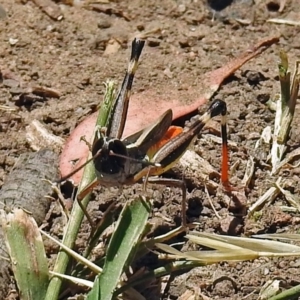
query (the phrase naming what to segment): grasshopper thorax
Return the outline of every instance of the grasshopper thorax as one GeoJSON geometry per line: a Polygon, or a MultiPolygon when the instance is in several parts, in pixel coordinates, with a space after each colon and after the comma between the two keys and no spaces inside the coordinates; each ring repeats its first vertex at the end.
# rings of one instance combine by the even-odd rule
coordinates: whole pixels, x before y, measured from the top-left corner
{"type": "Polygon", "coordinates": [[[92,148],[92,152],[94,164],[96,171],[102,174],[111,174],[111,175],[120,173],[124,170],[124,166],[126,162],[126,158],[128,155],[126,147],[123,142],[118,139],[110,139],[105,137],[101,137],[94,143],[92,148]]]}

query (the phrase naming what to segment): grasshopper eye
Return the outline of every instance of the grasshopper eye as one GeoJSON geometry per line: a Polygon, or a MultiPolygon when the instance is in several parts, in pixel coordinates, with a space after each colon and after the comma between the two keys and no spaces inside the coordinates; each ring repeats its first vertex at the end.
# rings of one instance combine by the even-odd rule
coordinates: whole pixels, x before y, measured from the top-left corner
{"type": "Polygon", "coordinates": [[[123,166],[126,160],[127,155],[128,157],[127,149],[123,142],[122,142],[119,140],[115,139],[115,140],[110,141],[108,146],[108,150],[114,154],[113,157],[120,166],[123,166]]]}
{"type": "Polygon", "coordinates": [[[96,157],[98,152],[103,148],[104,148],[104,145],[106,141],[105,142],[104,138],[100,138],[93,144],[92,151],[92,156],[95,157],[96,157]]]}

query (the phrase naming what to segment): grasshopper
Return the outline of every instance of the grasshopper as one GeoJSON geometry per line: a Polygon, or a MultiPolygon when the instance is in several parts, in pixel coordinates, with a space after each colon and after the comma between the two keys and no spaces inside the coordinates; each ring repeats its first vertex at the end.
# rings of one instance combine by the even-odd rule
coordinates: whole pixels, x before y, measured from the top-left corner
{"type": "Polygon", "coordinates": [[[186,226],[186,187],[183,180],[163,178],[158,176],[162,174],[174,166],[200,132],[207,122],[212,118],[218,115],[222,115],[221,124],[221,131],[223,139],[222,150],[223,154],[222,173],[221,180],[224,186],[228,188],[228,160],[226,122],[227,107],[225,101],[217,100],[212,102],[205,114],[194,119],[191,125],[180,130],[171,136],[171,138],[166,138],[174,127],[171,126],[172,120],[172,110],[170,109],[161,115],[155,122],[143,129],[127,137],[122,139],[123,132],[127,115],[129,102],[134,76],[137,69],[138,63],[145,41],[138,39],[134,39],[132,46],[131,57],[125,77],[112,109],[112,113],[105,134],[101,133],[91,147],[92,157],[82,166],[78,168],[66,177],[60,179],[60,183],[74,174],[85,165],[93,160],[96,175],[96,179],[83,189],[77,196],[77,200],[82,200],[96,185],[100,184],[104,186],[116,186],[131,185],[141,181],[177,187],[181,188],[183,197],[182,202],[182,225],[186,226]]]}

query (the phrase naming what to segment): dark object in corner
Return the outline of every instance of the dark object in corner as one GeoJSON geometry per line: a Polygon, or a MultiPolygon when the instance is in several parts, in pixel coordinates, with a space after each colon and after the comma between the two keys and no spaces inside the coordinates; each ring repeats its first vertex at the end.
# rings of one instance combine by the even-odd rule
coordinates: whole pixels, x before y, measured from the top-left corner
{"type": "Polygon", "coordinates": [[[220,11],[224,9],[228,6],[232,4],[233,0],[207,0],[207,2],[210,8],[216,11],[220,11]]]}

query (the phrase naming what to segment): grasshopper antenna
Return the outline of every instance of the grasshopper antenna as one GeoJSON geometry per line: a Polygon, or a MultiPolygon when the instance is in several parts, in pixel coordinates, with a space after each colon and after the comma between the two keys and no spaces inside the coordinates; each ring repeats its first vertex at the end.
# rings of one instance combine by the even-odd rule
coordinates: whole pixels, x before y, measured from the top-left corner
{"type": "Polygon", "coordinates": [[[127,115],[128,108],[131,91],[135,74],[138,67],[138,62],[144,46],[145,44],[145,40],[135,38],[132,43],[132,48],[131,52],[130,61],[120,90],[118,94],[113,108],[112,109],[111,116],[113,116],[112,120],[109,123],[107,127],[107,136],[117,138],[121,138],[124,128],[127,115]]]}

